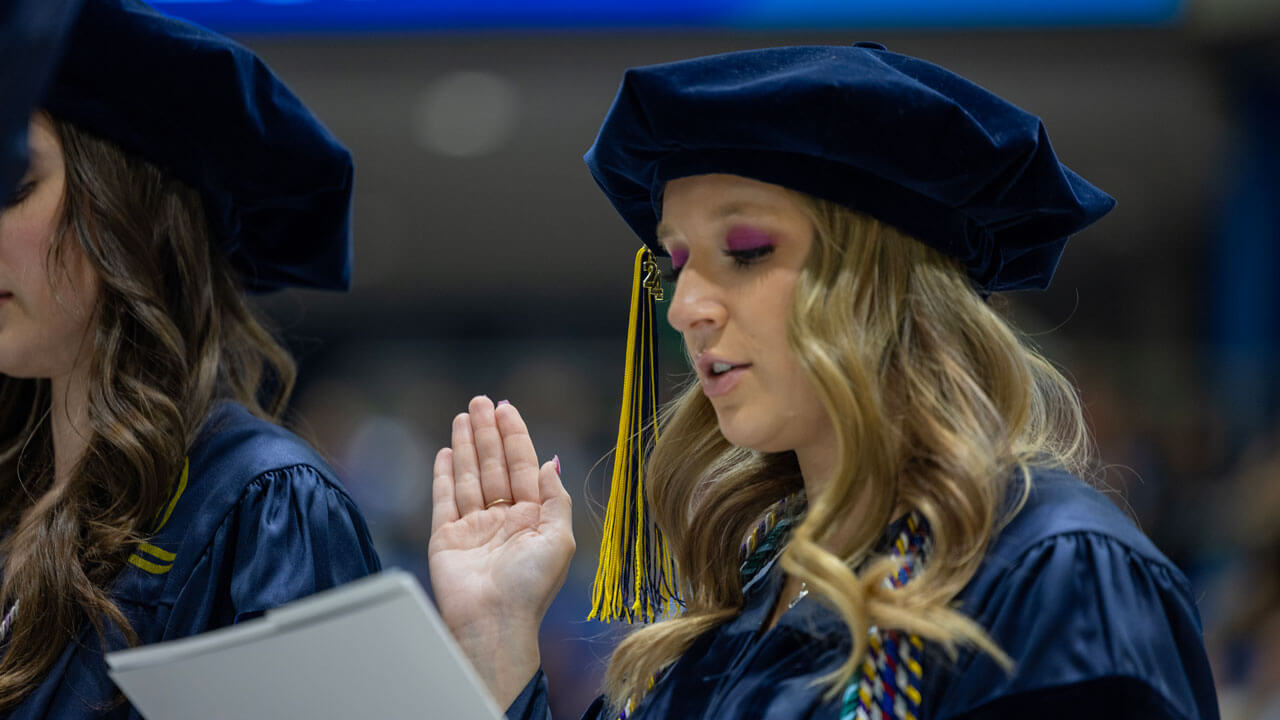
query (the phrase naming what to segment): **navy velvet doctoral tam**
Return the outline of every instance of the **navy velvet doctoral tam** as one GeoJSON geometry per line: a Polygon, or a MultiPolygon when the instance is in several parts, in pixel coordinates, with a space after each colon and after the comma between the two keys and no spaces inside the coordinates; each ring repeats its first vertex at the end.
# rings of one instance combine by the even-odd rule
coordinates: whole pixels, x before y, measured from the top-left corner
{"type": "Polygon", "coordinates": [[[734,174],[786,187],[839,203],[880,219],[959,261],[977,288],[986,292],[1047,287],[1069,236],[1097,220],[1114,206],[1114,200],[1059,162],[1040,119],[962,77],[927,61],[887,51],[872,42],[851,46],[784,47],[737,52],[627,70],[616,97],[585,160],[597,183],[632,229],[656,253],[665,254],[655,237],[665,184],[674,178],[711,173],[734,174]]]}
{"type": "Polygon", "coordinates": [[[64,39],[82,0],[4,0],[0,5],[0,200],[6,199],[27,165],[27,130],[31,113],[60,54],[64,39]]]}
{"type": "Polygon", "coordinates": [[[289,286],[347,290],[351,268],[350,208],[354,170],[350,154],[256,54],[228,38],[156,11],[139,0],[86,0],[43,104],[50,113],[148,160],[199,191],[215,237],[251,290],[264,291],[289,286]]]}

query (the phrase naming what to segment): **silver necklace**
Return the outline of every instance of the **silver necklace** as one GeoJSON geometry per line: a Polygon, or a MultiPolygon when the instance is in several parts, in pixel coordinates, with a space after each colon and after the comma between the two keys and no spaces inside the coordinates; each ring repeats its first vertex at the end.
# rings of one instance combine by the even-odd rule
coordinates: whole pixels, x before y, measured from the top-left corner
{"type": "Polygon", "coordinates": [[[802,599],[808,594],[807,583],[802,581],[800,588],[796,595],[789,601],[787,608],[791,609],[802,599]]]}

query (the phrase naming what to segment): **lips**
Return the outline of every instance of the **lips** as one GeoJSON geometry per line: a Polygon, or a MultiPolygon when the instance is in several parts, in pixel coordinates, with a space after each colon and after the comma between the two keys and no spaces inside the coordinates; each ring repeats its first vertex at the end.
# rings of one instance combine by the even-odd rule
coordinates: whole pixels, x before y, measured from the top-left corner
{"type": "Polygon", "coordinates": [[[739,362],[702,353],[697,357],[696,364],[698,373],[704,393],[708,397],[718,397],[731,392],[752,364],[739,362]]]}

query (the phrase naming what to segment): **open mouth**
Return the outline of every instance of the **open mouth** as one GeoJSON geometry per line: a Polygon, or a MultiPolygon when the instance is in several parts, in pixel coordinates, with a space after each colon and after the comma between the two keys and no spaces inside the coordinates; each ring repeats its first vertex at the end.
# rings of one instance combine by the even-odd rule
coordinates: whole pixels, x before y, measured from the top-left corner
{"type": "Polygon", "coordinates": [[[750,363],[741,363],[737,364],[723,361],[713,361],[703,365],[702,386],[705,393],[710,397],[715,397],[726,394],[736,386],[746,369],[750,367],[750,363]]]}
{"type": "Polygon", "coordinates": [[[734,363],[719,361],[715,361],[703,366],[706,377],[712,379],[720,377],[738,370],[750,367],[750,363],[734,363]]]}
{"type": "Polygon", "coordinates": [[[711,364],[710,373],[713,376],[718,376],[728,372],[736,367],[742,367],[740,366],[736,366],[730,363],[720,362],[716,362],[711,364]]]}

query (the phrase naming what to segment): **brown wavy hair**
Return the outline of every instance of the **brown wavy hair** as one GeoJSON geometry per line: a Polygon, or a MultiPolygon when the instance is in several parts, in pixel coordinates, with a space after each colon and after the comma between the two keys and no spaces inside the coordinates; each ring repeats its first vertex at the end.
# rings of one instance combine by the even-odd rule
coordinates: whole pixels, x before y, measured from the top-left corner
{"type": "Polygon", "coordinates": [[[281,417],[295,380],[295,362],[255,315],[228,259],[216,248],[198,193],[156,166],[74,126],[52,118],[65,160],[66,182],[59,224],[47,263],[51,275],[68,253],[83,253],[100,279],[101,290],[83,352],[89,368],[88,444],[64,488],[54,484],[49,381],[0,377],[0,527],[7,532],[0,546],[4,574],[0,600],[20,604],[0,666],[0,710],[10,709],[37,687],[65,647],[88,621],[104,643],[109,630],[118,632],[132,645],[138,638],[111,596],[111,587],[136,543],[145,538],[183,467],[184,459],[214,401],[233,398],[263,418],[281,417]]]}
{"type": "MultiPolygon", "coordinates": [[[[961,647],[976,647],[1011,669],[1010,660],[975,621],[951,607],[954,599],[975,574],[993,534],[1019,509],[1029,487],[1031,465],[1055,465],[1083,474],[1091,466],[1092,448],[1077,395],[1071,384],[979,295],[955,261],[869,216],[797,193],[815,225],[814,242],[796,289],[789,317],[788,339],[836,431],[839,463],[833,480],[813,497],[780,556],[781,569],[801,580],[841,616],[852,639],[852,651],[843,665],[825,677],[829,699],[848,686],[867,651],[870,625],[914,632],[953,654],[961,647]],[[897,590],[882,581],[900,566],[894,558],[871,556],[885,527],[908,510],[920,512],[932,529],[933,551],[911,582],[897,590]]],[[[735,615],[743,604],[738,546],[767,506],[804,487],[794,453],[761,453],[731,446],[720,432],[713,407],[695,383],[664,410],[663,429],[648,464],[648,493],[660,528],[671,542],[687,603],[684,613],[633,632],[614,650],[605,679],[608,698],[618,708],[639,701],[656,673],[676,660],[698,636],[735,615]]]]}

